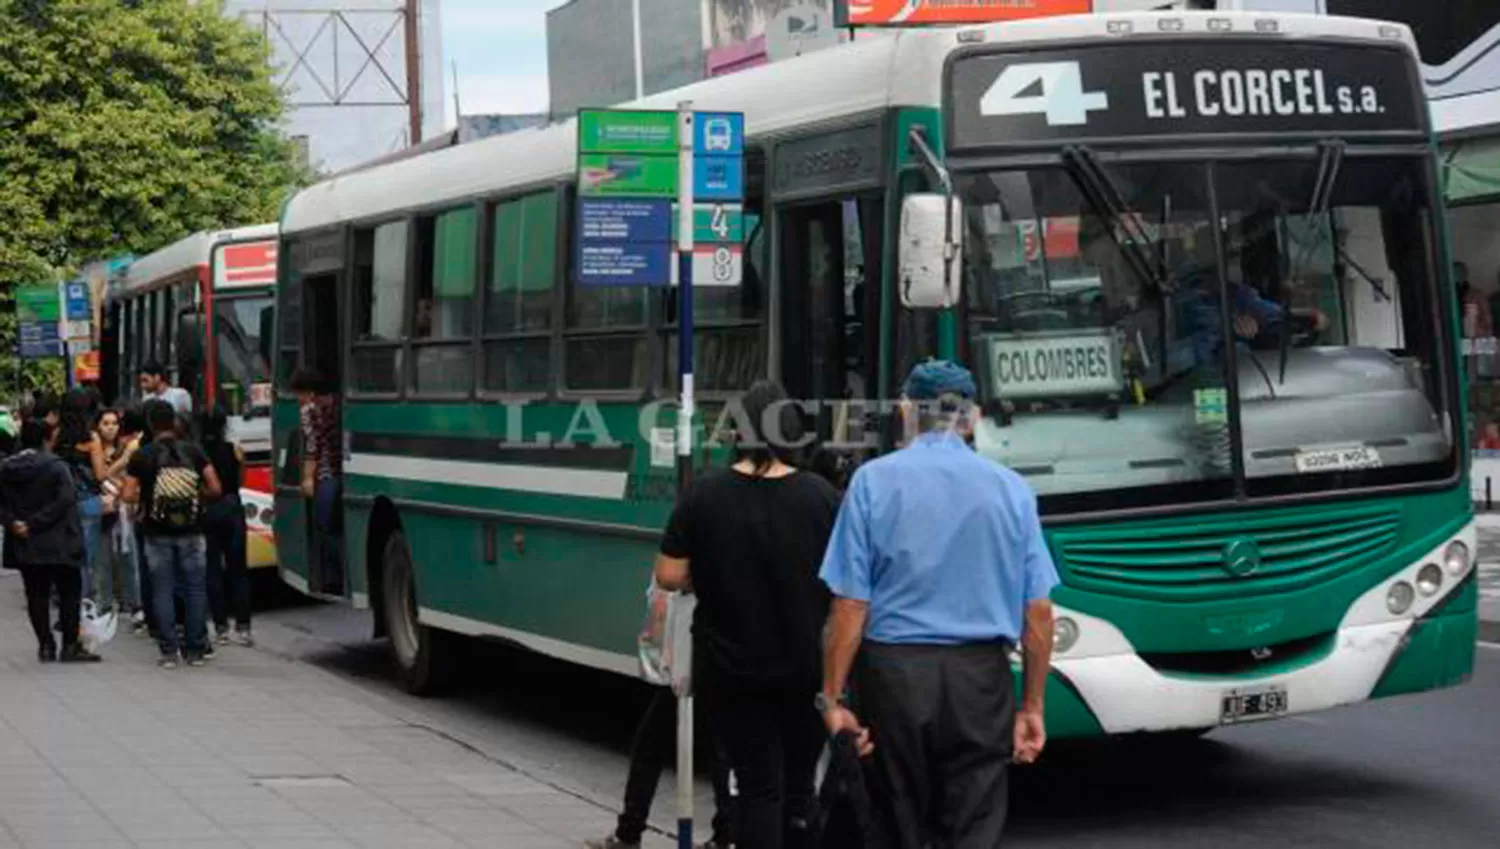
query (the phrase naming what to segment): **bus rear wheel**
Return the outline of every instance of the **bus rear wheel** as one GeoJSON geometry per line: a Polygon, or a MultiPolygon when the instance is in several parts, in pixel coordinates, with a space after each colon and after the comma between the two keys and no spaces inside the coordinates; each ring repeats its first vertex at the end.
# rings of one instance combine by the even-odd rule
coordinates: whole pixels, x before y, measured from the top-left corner
{"type": "Polygon", "coordinates": [[[399,682],[407,692],[418,695],[431,695],[439,692],[451,681],[451,668],[455,638],[451,634],[422,625],[418,616],[418,599],[410,550],[402,531],[395,531],[388,538],[384,549],[382,575],[383,606],[394,664],[399,682]]]}

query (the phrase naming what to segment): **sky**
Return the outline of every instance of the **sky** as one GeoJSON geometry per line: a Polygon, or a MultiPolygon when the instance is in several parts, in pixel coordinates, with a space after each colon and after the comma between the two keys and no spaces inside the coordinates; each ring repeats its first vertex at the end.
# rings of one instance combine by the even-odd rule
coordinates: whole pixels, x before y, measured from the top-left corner
{"type": "Polygon", "coordinates": [[[548,106],[546,33],[546,12],[563,4],[567,0],[441,0],[443,50],[446,63],[447,125],[455,125],[452,85],[455,62],[461,106],[464,114],[544,112],[548,106]]]}

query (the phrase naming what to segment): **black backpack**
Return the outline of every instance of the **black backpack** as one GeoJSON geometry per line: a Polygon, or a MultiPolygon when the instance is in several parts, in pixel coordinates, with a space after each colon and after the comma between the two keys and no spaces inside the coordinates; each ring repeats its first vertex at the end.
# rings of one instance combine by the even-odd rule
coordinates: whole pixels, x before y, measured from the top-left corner
{"type": "Polygon", "coordinates": [[[202,477],[198,468],[187,458],[175,438],[156,442],[156,472],[151,493],[151,503],[147,517],[152,524],[165,529],[187,531],[198,527],[201,510],[202,477]]]}

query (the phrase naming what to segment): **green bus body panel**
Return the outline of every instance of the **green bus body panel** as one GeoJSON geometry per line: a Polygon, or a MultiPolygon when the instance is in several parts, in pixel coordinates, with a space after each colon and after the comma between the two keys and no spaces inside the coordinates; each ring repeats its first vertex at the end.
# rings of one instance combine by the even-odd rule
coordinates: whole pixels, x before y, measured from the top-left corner
{"type": "Polygon", "coordinates": [[[1459,685],[1468,681],[1473,672],[1478,634],[1478,586],[1476,577],[1471,576],[1460,590],[1433,614],[1415,623],[1397,658],[1386,671],[1372,693],[1372,699],[1459,685]]]}
{"type": "MultiPolygon", "coordinates": [[[[1045,718],[1048,736],[1053,739],[1101,736],[1105,733],[1100,723],[1073,687],[1066,683],[1054,672],[1048,679],[1045,694],[1045,718]]],[[[1016,697],[1019,706],[1023,687],[1019,669],[1016,669],[1016,697]]]]}
{"type": "MultiPolygon", "coordinates": [[[[1124,527],[1134,532],[1160,530],[1163,537],[1181,535],[1197,524],[1220,524],[1228,514],[1070,527],[1049,533],[1049,542],[1065,582],[1052,595],[1058,605],[1113,622],[1139,652],[1202,652],[1254,648],[1314,637],[1335,631],[1354,599],[1452,536],[1471,520],[1472,510],[1466,490],[1456,489],[1445,492],[1354,502],[1362,507],[1385,508],[1398,515],[1396,537],[1381,556],[1343,566],[1333,577],[1297,589],[1248,595],[1236,591],[1234,581],[1219,582],[1217,597],[1203,598],[1203,587],[1196,583],[1152,589],[1150,598],[1081,589],[1069,574],[1069,565],[1062,553],[1066,545],[1105,540],[1124,527]]],[[[1327,504],[1237,512],[1228,517],[1240,521],[1285,519],[1303,527],[1316,527],[1347,515],[1351,501],[1338,501],[1327,504]]],[[[1314,653],[1305,653],[1303,662],[1312,662],[1314,653]]]]}

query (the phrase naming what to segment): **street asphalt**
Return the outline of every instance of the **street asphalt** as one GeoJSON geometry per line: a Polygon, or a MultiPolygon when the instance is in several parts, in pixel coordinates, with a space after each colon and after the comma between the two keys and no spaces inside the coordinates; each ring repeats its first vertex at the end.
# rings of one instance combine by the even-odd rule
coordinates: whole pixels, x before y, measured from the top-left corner
{"type": "MultiPolygon", "coordinates": [[[[1500,847],[1500,677],[1500,646],[1480,645],[1473,679],[1462,687],[1269,723],[1218,730],[1204,739],[1178,743],[1125,739],[1057,743],[1038,766],[1013,773],[1011,838],[1006,846],[1129,849],[1168,847],[1323,847],[1427,849],[1500,847]]],[[[616,807],[626,772],[630,736],[648,695],[636,682],[500,647],[476,647],[468,684],[444,699],[416,700],[399,693],[386,673],[384,645],[368,641],[368,615],[339,608],[296,605],[265,613],[257,625],[264,649],[320,666],[423,714],[435,728],[528,775],[604,807],[616,807]]],[[[664,830],[671,828],[673,778],[664,778],[652,820],[664,830]]],[[[1485,577],[1488,590],[1500,597],[1499,566],[1485,577]]],[[[711,801],[700,781],[698,813],[705,816],[711,801]]]]}

